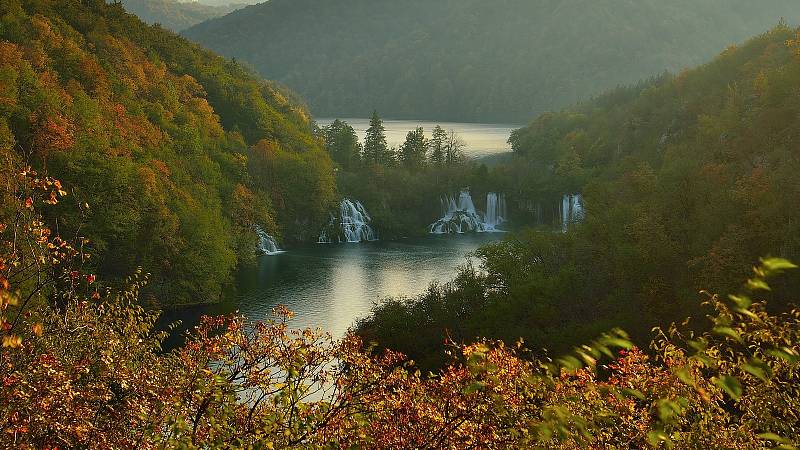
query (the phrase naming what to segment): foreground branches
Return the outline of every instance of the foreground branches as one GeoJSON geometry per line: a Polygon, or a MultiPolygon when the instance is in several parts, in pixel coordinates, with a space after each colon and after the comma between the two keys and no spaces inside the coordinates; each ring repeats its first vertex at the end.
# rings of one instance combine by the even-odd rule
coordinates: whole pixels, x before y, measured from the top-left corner
{"type": "Polygon", "coordinates": [[[657,332],[649,353],[633,347],[624,331],[616,330],[554,361],[529,357],[521,343],[511,348],[499,342],[483,341],[469,346],[451,344],[451,363],[438,373],[424,375],[396,352],[371,353],[355,335],[336,340],[319,330],[289,330],[290,311],[279,307],[267,322],[248,323],[242,316],[204,318],[182,348],[163,353],[161,345],[167,333],[155,330],[156,315],[137,306],[137,295],[147,277],[137,274],[119,291],[94,289],[94,277],[80,274],[81,253],[52,234],[39,220],[35,209],[58,198],[60,189],[54,180],[43,180],[26,171],[7,182],[11,192],[36,192],[40,195],[7,195],[3,217],[0,291],[3,346],[0,361],[0,446],[16,448],[344,448],[509,448],[538,446],[544,448],[672,447],[685,448],[793,448],[800,423],[800,365],[800,311],[771,316],[754,298],[769,287],[766,279],[795,266],[782,259],[764,259],[742,294],[725,299],[712,295],[706,300],[714,309],[712,330],[699,334],[676,326],[657,332]],[[20,262],[15,242],[35,242],[35,264],[20,262]]]}

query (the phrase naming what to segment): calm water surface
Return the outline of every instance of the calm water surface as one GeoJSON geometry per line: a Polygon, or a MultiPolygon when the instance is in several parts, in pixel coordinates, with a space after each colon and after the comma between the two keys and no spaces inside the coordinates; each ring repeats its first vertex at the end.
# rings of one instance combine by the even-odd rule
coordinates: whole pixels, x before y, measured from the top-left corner
{"type": "Polygon", "coordinates": [[[251,320],[267,318],[272,308],[279,304],[286,304],[296,315],[292,322],[292,328],[320,327],[339,337],[360,318],[368,314],[374,304],[388,297],[413,296],[422,293],[432,281],[450,281],[466,260],[466,254],[489,242],[502,238],[502,234],[475,234],[471,235],[444,235],[390,242],[380,242],[353,244],[317,245],[293,250],[278,255],[261,257],[256,267],[242,270],[238,278],[236,293],[231,299],[218,305],[190,308],[169,312],[165,320],[181,319],[184,326],[194,325],[201,314],[222,314],[238,310],[251,320]]]}
{"type": "MultiPolygon", "coordinates": [[[[405,140],[407,133],[418,127],[423,127],[428,138],[437,124],[441,126],[447,131],[454,130],[459,137],[466,143],[464,153],[468,156],[473,158],[512,151],[507,141],[512,130],[520,128],[520,125],[504,124],[485,124],[436,122],[407,120],[384,120],[387,142],[390,147],[400,147],[405,140]]],[[[344,118],[343,120],[353,127],[362,142],[369,126],[369,119],[355,118],[344,118]]],[[[325,118],[316,120],[320,127],[329,125],[334,119],[325,118]]]]}

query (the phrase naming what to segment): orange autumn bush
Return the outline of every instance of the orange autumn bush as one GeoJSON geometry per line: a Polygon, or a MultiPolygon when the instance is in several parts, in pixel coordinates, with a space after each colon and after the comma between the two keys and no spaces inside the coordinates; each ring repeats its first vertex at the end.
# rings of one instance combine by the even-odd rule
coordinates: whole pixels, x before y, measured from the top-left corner
{"type": "Polygon", "coordinates": [[[82,273],[84,239],[60,237],[42,222],[37,212],[64,196],[60,183],[26,170],[4,172],[0,267],[3,348],[0,354],[0,448],[606,448],[794,448],[800,424],[800,367],[800,311],[771,316],[755,298],[768,288],[767,279],[795,266],[782,259],[766,259],[755,271],[744,292],[726,299],[712,295],[706,300],[715,310],[710,331],[696,333],[677,325],[657,331],[649,350],[634,348],[623,331],[615,330],[559,359],[532,358],[521,343],[511,346],[491,341],[449,346],[453,361],[437,374],[424,374],[397,352],[374,353],[352,334],[338,341],[320,330],[290,330],[291,312],[277,307],[273,319],[253,323],[241,316],[205,317],[180,348],[166,352],[160,347],[167,333],[156,330],[157,313],[138,307],[138,292],[148,278],[139,272],[117,289],[100,288],[92,275],[82,273]]]}

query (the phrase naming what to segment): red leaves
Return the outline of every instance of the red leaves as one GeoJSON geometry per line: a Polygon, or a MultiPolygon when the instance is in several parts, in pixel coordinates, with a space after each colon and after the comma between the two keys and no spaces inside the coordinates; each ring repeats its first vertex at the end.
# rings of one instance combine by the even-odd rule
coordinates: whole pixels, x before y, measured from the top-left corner
{"type": "Polygon", "coordinates": [[[75,142],[75,124],[69,119],[60,114],[56,114],[39,119],[34,115],[30,120],[37,124],[33,139],[33,145],[37,152],[45,156],[54,151],[64,151],[73,147],[75,142]]]}

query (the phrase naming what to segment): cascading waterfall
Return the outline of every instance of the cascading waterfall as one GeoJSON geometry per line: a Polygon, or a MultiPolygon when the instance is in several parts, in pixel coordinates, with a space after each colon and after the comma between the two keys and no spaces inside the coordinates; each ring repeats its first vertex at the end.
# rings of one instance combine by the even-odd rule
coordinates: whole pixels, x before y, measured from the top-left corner
{"type": "Polygon", "coordinates": [[[570,224],[576,223],[583,219],[584,213],[582,194],[566,194],[562,197],[561,208],[561,223],[562,231],[566,232],[570,224]]]}
{"type": "Polygon", "coordinates": [[[446,194],[441,200],[442,210],[443,216],[437,221],[430,226],[430,233],[435,234],[440,234],[474,232],[483,232],[485,229],[482,217],[477,212],[469,191],[465,189],[461,191],[457,199],[446,194]]]}
{"type": "Polygon", "coordinates": [[[505,222],[507,217],[507,212],[505,196],[504,194],[498,194],[493,192],[487,193],[486,211],[484,223],[486,231],[497,231],[497,226],[505,222]]]}
{"type": "Polygon", "coordinates": [[[370,225],[371,218],[362,204],[358,201],[354,202],[348,199],[344,199],[340,204],[338,218],[332,214],[330,223],[321,231],[318,241],[318,243],[328,244],[336,242],[343,243],[341,242],[354,243],[378,240],[377,235],[370,225]]]}
{"type": "Polygon", "coordinates": [[[462,189],[458,197],[446,195],[440,199],[442,210],[442,217],[430,226],[430,234],[460,234],[472,232],[492,232],[499,231],[496,227],[507,220],[506,204],[504,195],[495,193],[487,193],[487,212],[483,215],[477,211],[468,189],[462,189]]]}
{"type": "Polygon", "coordinates": [[[274,255],[279,254],[283,252],[279,247],[273,237],[268,234],[260,227],[257,224],[255,227],[255,231],[259,238],[259,242],[258,247],[261,252],[266,255],[274,255]]]}

